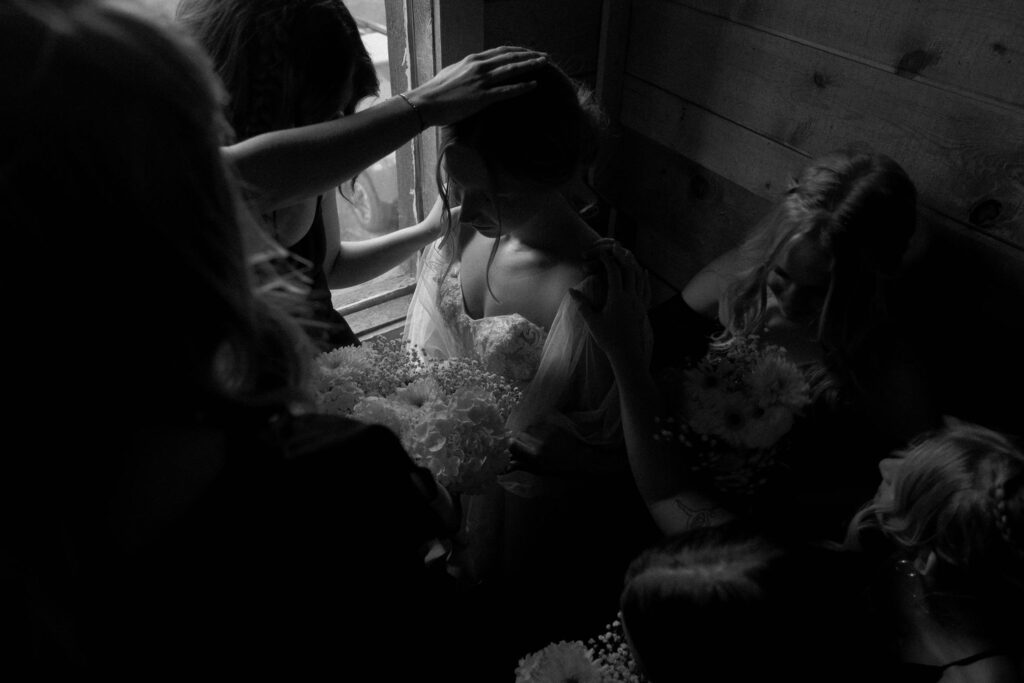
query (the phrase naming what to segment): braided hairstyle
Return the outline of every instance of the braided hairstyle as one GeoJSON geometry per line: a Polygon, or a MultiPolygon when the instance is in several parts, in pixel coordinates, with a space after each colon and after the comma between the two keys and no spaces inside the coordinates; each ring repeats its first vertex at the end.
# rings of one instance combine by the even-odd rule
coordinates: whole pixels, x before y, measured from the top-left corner
{"type": "Polygon", "coordinates": [[[341,0],[182,0],[177,10],[177,19],[207,50],[230,96],[226,113],[239,141],[265,132],[325,121],[340,114],[351,114],[359,100],[378,93],[379,83],[371,60],[360,37],[357,23],[341,0]],[[351,74],[352,95],[346,102],[342,101],[351,74]]]}
{"type": "Polygon", "coordinates": [[[945,597],[966,597],[999,612],[1010,604],[1024,604],[1024,454],[1007,437],[982,426],[950,420],[944,428],[921,437],[904,452],[892,475],[892,496],[881,496],[860,511],[850,527],[853,542],[871,530],[880,533],[891,549],[895,559],[913,560],[933,551],[936,558],[929,596],[939,602],[945,597]]]}

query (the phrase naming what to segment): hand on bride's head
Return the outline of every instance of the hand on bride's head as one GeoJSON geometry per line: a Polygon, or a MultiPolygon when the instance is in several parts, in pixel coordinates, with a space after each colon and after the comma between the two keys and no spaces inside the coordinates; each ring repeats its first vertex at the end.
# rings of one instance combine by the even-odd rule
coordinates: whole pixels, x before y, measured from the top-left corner
{"type": "Polygon", "coordinates": [[[587,278],[569,292],[595,341],[612,361],[644,358],[645,353],[644,335],[646,312],[650,297],[650,288],[647,274],[630,252],[613,240],[600,240],[588,250],[588,257],[600,264],[600,270],[587,278]]]}
{"type": "Polygon", "coordinates": [[[501,46],[468,56],[457,62],[446,67],[425,83],[408,93],[408,98],[421,112],[426,125],[446,125],[458,121],[479,111],[490,104],[523,94],[536,86],[535,82],[529,80],[531,72],[545,64],[548,58],[545,54],[519,47],[501,46]]]}

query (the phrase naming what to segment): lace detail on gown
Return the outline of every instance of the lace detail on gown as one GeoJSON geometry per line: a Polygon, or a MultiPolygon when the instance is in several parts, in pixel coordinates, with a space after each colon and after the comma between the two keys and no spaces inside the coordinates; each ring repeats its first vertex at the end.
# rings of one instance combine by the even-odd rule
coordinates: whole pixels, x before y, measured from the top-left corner
{"type": "Polygon", "coordinates": [[[416,286],[406,320],[404,338],[421,349],[426,356],[439,359],[460,357],[479,360],[488,370],[499,374],[516,383],[523,391],[523,398],[507,423],[514,433],[544,422],[560,428],[579,441],[599,447],[622,443],[618,395],[607,359],[590,337],[583,320],[568,294],[563,299],[550,328],[546,331],[519,314],[509,314],[473,319],[466,311],[460,283],[458,261],[453,258],[451,242],[441,239],[426,248],[420,259],[416,286]]]}
{"type": "Polygon", "coordinates": [[[454,332],[462,347],[460,356],[476,358],[490,371],[501,375],[522,385],[533,379],[539,366],[548,332],[517,313],[473,319],[466,311],[457,267],[453,267],[451,273],[439,284],[438,307],[441,316],[454,332]]]}

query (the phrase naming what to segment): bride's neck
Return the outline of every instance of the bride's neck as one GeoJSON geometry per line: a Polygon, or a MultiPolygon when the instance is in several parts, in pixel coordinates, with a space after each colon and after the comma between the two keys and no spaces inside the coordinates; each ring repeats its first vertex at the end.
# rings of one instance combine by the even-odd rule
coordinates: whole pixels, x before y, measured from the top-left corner
{"type": "Polygon", "coordinates": [[[587,225],[561,193],[555,191],[518,195],[506,204],[505,213],[502,217],[502,230],[512,244],[518,244],[530,249],[548,252],[577,252],[598,237],[587,225]]]}

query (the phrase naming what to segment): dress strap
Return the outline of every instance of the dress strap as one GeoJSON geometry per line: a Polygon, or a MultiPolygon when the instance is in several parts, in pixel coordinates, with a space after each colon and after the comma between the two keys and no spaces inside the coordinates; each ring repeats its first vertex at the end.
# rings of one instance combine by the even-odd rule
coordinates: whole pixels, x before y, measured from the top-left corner
{"type": "Polygon", "coordinates": [[[992,648],[961,659],[950,662],[939,667],[942,671],[954,667],[966,666],[980,660],[1008,654],[1001,648],[992,648]]]}

